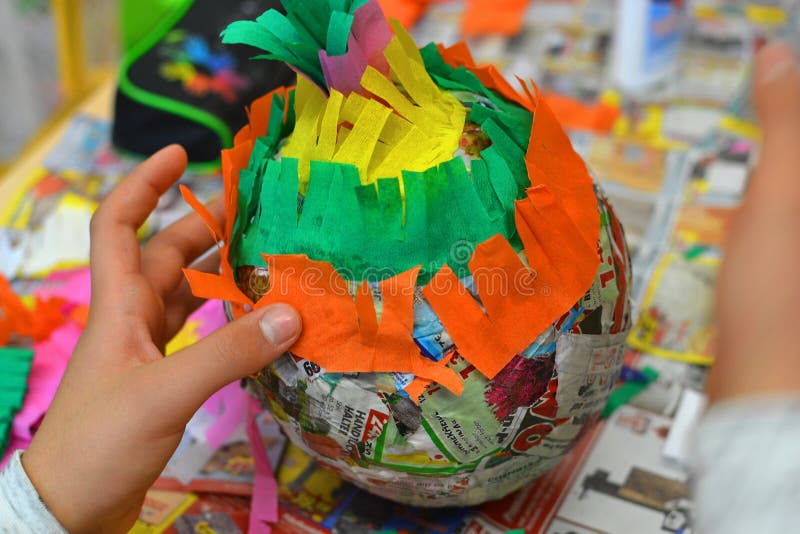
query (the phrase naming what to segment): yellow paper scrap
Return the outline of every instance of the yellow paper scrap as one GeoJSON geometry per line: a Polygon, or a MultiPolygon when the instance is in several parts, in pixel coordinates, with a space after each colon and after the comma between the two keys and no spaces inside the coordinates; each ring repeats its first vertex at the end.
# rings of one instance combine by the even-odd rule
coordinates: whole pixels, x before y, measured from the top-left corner
{"type": "Polygon", "coordinates": [[[182,492],[150,489],[147,493],[139,518],[133,527],[129,530],[128,534],[160,534],[166,531],[198,498],[195,494],[182,492]]]}
{"type": "Polygon", "coordinates": [[[769,26],[780,26],[786,23],[786,13],[779,7],[756,5],[758,4],[748,4],[745,8],[745,14],[750,22],[758,25],[769,26]]]}
{"type": "Polygon", "coordinates": [[[169,356],[196,343],[199,339],[199,331],[200,323],[196,321],[190,320],[183,327],[166,346],[165,351],[166,355],[169,356]]]}
{"type": "Polygon", "coordinates": [[[738,136],[751,140],[757,140],[761,138],[761,130],[756,124],[736,117],[731,115],[727,115],[720,120],[719,127],[723,130],[738,136]]]}

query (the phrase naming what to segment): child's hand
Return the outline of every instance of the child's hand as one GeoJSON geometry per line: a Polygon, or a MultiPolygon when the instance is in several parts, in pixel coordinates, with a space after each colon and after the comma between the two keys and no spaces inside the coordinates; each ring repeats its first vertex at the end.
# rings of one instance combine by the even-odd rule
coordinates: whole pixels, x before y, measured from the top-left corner
{"type": "Polygon", "coordinates": [[[717,311],[720,334],[719,359],[709,375],[709,392],[713,400],[751,395],[800,392],[800,354],[796,329],[800,286],[800,108],[800,72],[791,49],[783,45],[770,45],[760,52],[754,71],[753,97],[764,134],[761,157],[748,188],[746,198],[731,227],[726,256],[719,278],[717,311]]]}
{"type": "MultiPolygon", "coordinates": [[[[99,208],[92,222],[92,299],[89,320],[52,405],[23,460],[24,468],[51,512],[69,532],[124,532],[135,522],[147,490],[162,471],[182,437],[186,423],[209,396],[222,387],[264,367],[288,349],[300,334],[300,319],[295,309],[283,304],[264,308],[224,327],[199,343],[165,359],[162,349],[200,302],[192,296],[181,271],[215,244],[198,216],[191,214],[158,234],[141,250],[135,234],[164,193],[184,172],[187,157],[181,148],[172,145],[156,154],[125,179],[99,208]]],[[[194,267],[211,271],[218,267],[218,257],[203,261],[194,267]]],[[[219,204],[209,207],[221,219],[223,210],[219,204]]]]}

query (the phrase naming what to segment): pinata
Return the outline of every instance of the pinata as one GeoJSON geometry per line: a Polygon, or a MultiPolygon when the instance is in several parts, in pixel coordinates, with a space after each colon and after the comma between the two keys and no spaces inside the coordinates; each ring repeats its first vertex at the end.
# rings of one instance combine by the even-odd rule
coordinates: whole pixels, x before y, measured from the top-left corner
{"type": "Polygon", "coordinates": [[[470,505],[504,496],[554,467],[596,422],[621,368],[625,336],[630,326],[630,264],[621,224],[534,84],[519,80],[519,91],[492,66],[477,66],[464,43],[449,47],[431,44],[420,49],[400,24],[387,21],[375,0],[284,0],[286,15],[270,10],[254,21],[236,21],[223,32],[223,42],[251,45],[266,52],[256,58],[284,61],[298,73],[297,87],[277,89],[252,103],[248,122],[222,157],[227,218],[223,229],[187,189],[183,194],[203,218],[222,249],[219,275],[186,270],[195,295],[225,300],[232,318],[280,301],[294,305],[303,317],[304,333],[290,351],[250,380],[251,385],[273,412],[292,441],[345,478],[374,493],[404,503],[426,506],[470,505]]]}

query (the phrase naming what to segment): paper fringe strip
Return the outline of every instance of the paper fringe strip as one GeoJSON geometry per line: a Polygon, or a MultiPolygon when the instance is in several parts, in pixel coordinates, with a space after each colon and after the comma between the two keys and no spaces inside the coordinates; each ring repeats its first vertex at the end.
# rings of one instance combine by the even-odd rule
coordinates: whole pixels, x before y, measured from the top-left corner
{"type": "Polygon", "coordinates": [[[34,352],[28,349],[13,348],[0,346],[0,366],[3,370],[3,374],[0,378],[0,457],[3,456],[9,442],[14,416],[22,407],[27,388],[27,383],[31,368],[34,352]]]}

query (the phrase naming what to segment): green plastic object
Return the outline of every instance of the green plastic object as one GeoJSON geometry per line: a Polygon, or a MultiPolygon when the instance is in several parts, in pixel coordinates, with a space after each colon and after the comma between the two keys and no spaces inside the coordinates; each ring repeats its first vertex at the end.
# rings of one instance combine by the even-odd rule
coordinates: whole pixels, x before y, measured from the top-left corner
{"type": "Polygon", "coordinates": [[[186,3],[191,4],[191,0],[144,0],[121,0],[120,5],[120,28],[123,51],[128,51],[139,42],[159,24],[161,20],[186,3]]]}

